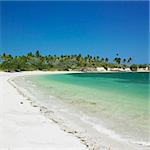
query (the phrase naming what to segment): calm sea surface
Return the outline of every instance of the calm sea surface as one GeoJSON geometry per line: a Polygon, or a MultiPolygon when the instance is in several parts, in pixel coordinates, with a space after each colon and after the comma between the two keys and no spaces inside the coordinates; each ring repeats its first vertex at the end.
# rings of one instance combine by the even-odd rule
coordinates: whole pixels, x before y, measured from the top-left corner
{"type": "Polygon", "coordinates": [[[150,83],[149,77],[150,73],[74,73],[72,74],[57,74],[43,75],[31,76],[25,77],[25,80],[29,82],[34,88],[40,90],[35,95],[43,91],[45,96],[44,99],[48,99],[48,95],[54,98],[54,97],[58,99],[72,109],[75,109],[74,113],[79,114],[79,117],[88,124],[89,123],[94,128],[98,131],[104,127],[109,130],[103,131],[107,134],[114,134],[114,137],[145,145],[149,143],[149,123],[150,112],[149,95],[150,91],[149,87],[150,83]]]}

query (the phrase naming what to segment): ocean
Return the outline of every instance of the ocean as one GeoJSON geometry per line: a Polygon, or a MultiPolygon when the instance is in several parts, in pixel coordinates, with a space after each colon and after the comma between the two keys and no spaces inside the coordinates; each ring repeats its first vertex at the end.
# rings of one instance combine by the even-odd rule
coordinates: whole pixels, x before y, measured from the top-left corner
{"type": "Polygon", "coordinates": [[[19,79],[15,82],[25,87],[31,93],[35,96],[38,102],[42,102],[46,104],[48,108],[55,110],[58,114],[58,112],[70,120],[74,120],[74,123],[78,124],[85,129],[87,128],[87,132],[93,132],[95,129],[95,134],[92,135],[98,138],[98,133],[102,132],[102,134],[108,135],[108,136],[117,140],[129,142],[130,143],[142,145],[143,147],[150,146],[149,140],[150,128],[149,129],[150,123],[150,105],[149,100],[150,87],[149,89],[150,82],[149,77],[150,73],[138,73],[132,72],[130,73],[80,73],[54,74],[42,75],[26,76],[19,79]]]}

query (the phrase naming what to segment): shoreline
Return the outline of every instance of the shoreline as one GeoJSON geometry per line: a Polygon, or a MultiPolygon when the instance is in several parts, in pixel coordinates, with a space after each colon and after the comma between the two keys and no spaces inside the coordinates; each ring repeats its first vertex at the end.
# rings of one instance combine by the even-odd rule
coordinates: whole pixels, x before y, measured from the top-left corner
{"type": "MultiPolygon", "coordinates": [[[[22,95],[23,95],[28,102],[29,103],[30,103],[33,108],[37,108],[39,110],[42,115],[50,120],[52,120],[55,124],[59,125],[59,126],[61,129],[62,130],[68,133],[68,134],[72,134],[74,136],[79,139],[82,144],[86,145],[86,147],[90,150],[94,149],[95,150],[99,150],[100,148],[105,150],[109,149],[110,150],[114,150],[113,143],[108,143],[112,141],[108,140],[109,142],[104,143],[106,144],[96,144],[95,141],[91,141],[93,140],[89,138],[89,139],[85,136],[79,131],[78,131],[73,128],[68,127],[59,117],[59,115],[57,118],[55,113],[50,110],[49,110],[45,107],[41,106],[34,101],[30,97],[26,92],[13,82],[13,79],[17,77],[17,76],[34,75],[38,75],[54,73],[54,74],[61,73],[83,73],[81,72],[71,72],[65,71],[49,72],[37,71],[33,71],[35,72],[31,72],[13,73],[14,75],[15,73],[14,77],[8,79],[8,82],[22,95]]],[[[119,145],[121,147],[122,145],[123,144],[119,145]]],[[[124,146],[123,150],[125,148],[124,146]]],[[[5,73],[8,74],[10,73],[5,73]]]]}
{"type": "MultiPolygon", "coordinates": [[[[14,80],[17,78],[15,77],[11,78],[8,81],[20,94],[24,96],[26,100],[30,103],[32,107],[34,107],[38,108],[41,114],[46,118],[52,121],[59,126],[60,129],[68,134],[70,134],[77,138],[88,150],[100,150],[98,149],[105,150],[111,150],[111,147],[106,145],[100,145],[95,142],[97,141],[94,141],[86,135],[83,133],[85,132],[74,128],[73,127],[68,125],[64,120],[57,115],[51,110],[50,110],[46,107],[38,103],[34,100],[33,101],[32,95],[25,91],[25,89],[17,85],[13,80],[14,80]]],[[[74,72],[60,71],[62,72],[56,71],[58,72],[35,72],[32,74],[32,72],[29,73],[29,75],[26,71],[27,74],[22,74],[21,76],[31,75],[40,75],[53,73],[56,74],[73,73],[83,73],[81,72],[74,72]]],[[[20,77],[20,75],[18,76],[20,77]]]]}
{"type": "Polygon", "coordinates": [[[12,72],[7,72],[0,70],[0,74],[7,74],[5,73],[10,74],[16,74],[24,76],[25,75],[35,75],[50,74],[62,74],[66,73],[64,74],[75,73],[150,73],[150,70],[138,71],[44,71],[40,70],[28,71],[12,72]]]}
{"type": "MultiPolygon", "coordinates": [[[[15,73],[10,75],[9,73],[0,73],[0,79],[2,84],[0,86],[1,90],[4,89],[1,94],[0,103],[1,103],[0,118],[1,125],[0,126],[0,148],[14,150],[12,149],[22,148],[43,150],[48,148],[49,149],[58,149],[60,148],[65,150],[66,148],[70,150],[74,150],[77,149],[81,150],[85,150],[87,149],[85,145],[73,135],[62,130],[59,126],[55,121],[49,119],[42,115],[40,111],[40,107],[38,107],[35,105],[31,105],[32,100],[28,99],[25,94],[26,93],[21,93],[21,89],[19,92],[19,88],[15,87],[15,86],[12,81],[15,77],[27,75],[25,73],[21,74],[15,73]],[[9,93],[9,95],[6,94],[9,93]]],[[[45,113],[46,113],[46,109],[44,107],[43,110],[45,109],[45,113]]]]}
{"type": "MultiPolygon", "coordinates": [[[[23,93],[23,89],[22,89],[12,81],[16,79],[13,79],[17,77],[12,78],[8,79],[8,81],[19,93],[25,97],[28,102],[29,100],[29,104],[30,103],[32,107],[37,107],[42,115],[50,120],[52,120],[54,123],[59,125],[60,129],[64,131],[69,134],[71,134],[79,139],[81,143],[85,145],[87,147],[89,147],[89,144],[85,141],[84,137],[81,136],[79,132],[73,129],[68,128],[65,124],[64,126],[64,124],[63,120],[62,120],[54,115],[54,112],[50,110],[49,110],[44,106],[41,105],[36,102],[31,98],[30,97],[28,92],[26,95],[24,91],[23,93]]],[[[37,74],[35,75],[39,75],[41,74],[37,74]]],[[[63,71],[62,73],[64,73],[63,71]]],[[[23,76],[25,76],[24,74],[23,76]]]]}

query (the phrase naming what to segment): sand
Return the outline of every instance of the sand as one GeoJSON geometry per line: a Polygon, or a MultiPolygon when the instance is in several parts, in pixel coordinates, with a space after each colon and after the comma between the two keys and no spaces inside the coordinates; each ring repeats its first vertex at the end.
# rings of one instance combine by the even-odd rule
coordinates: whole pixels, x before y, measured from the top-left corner
{"type": "Polygon", "coordinates": [[[20,94],[18,92],[7,80],[13,77],[28,74],[37,74],[37,72],[15,73],[8,73],[0,72],[0,150],[59,150],[86,150],[86,145],[82,144],[80,140],[71,134],[67,133],[60,129],[60,128],[57,124],[43,116],[40,112],[38,107],[34,107],[20,94]]]}

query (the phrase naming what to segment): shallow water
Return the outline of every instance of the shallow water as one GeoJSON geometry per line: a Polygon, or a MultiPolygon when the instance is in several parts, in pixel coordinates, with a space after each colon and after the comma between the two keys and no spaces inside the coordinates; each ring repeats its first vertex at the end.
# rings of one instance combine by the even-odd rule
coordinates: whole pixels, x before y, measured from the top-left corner
{"type": "Polygon", "coordinates": [[[44,101],[43,96],[39,93],[43,92],[45,100],[49,101],[49,97],[50,95],[60,100],[65,104],[71,108],[75,116],[79,116],[81,120],[94,128],[98,131],[113,137],[119,140],[123,140],[141,144],[145,145],[149,145],[149,119],[150,115],[149,113],[150,109],[149,100],[149,94],[150,90],[149,88],[150,82],[149,77],[149,73],[72,73],[74,74],[68,73],[70,74],[53,74],[47,75],[29,76],[24,79],[31,85],[32,82],[32,87],[30,90],[34,88],[37,91],[37,88],[39,92],[31,91],[40,99],[44,101]]]}

